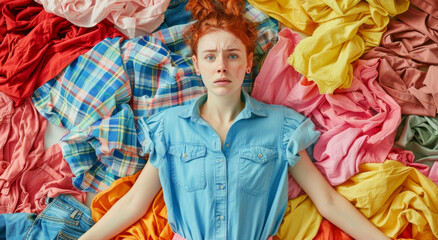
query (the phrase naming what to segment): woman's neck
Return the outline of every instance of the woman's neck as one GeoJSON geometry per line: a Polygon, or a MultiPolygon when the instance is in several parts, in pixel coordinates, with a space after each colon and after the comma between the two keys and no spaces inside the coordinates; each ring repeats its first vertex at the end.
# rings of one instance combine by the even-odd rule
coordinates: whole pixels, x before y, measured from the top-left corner
{"type": "Polygon", "coordinates": [[[200,114],[205,120],[209,119],[213,119],[216,123],[223,124],[228,124],[233,122],[234,120],[243,109],[245,105],[244,101],[242,101],[240,93],[232,97],[229,96],[225,97],[218,97],[212,94],[207,96],[207,100],[204,104],[200,106],[200,114]]]}

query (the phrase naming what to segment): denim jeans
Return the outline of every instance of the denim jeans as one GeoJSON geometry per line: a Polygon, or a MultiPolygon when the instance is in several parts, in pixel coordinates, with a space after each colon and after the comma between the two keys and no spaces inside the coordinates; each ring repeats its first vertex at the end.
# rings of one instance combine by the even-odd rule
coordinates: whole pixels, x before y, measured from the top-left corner
{"type": "Polygon", "coordinates": [[[77,239],[92,226],[94,222],[91,217],[91,210],[70,195],[60,195],[55,198],[46,198],[47,207],[38,215],[33,213],[22,213],[4,214],[0,215],[0,239],[30,239],[28,240],[42,239],[46,240],[53,239],[77,239]]]}

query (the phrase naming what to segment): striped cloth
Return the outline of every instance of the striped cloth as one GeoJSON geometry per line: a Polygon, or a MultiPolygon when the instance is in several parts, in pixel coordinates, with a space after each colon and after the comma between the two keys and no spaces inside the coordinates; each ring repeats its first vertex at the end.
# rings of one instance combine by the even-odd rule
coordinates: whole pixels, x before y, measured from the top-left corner
{"type": "MultiPolygon", "coordinates": [[[[149,36],[140,37],[123,41],[121,38],[105,39],[88,52],[82,55],[72,63],[61,73],[34,92],[32,99],[39,112],[51,122],[68,130],[60,140],[60,144],[64,156],[76,177],[73,180],[74,186],[85,191],[95,192],[106,189],[115,180],[120,177],[134,174],[144,166],[146,160],[137,141],[136,124],[137,118],[150,115],[173,106],[187,104],[206,92],[200,77],[195,74],[189,48],[184,44],[182,33],[187,24],[183,24],[164,29],[149,36]]],[[[246,17],[261,24],[258,27],[258,44],[254,56],[254,72],[245,77],[243,87],[247,92],[251,92],[254,79],[264,57],[277,40],[278,26],[277,22],[248,4],[246,17]]]]}

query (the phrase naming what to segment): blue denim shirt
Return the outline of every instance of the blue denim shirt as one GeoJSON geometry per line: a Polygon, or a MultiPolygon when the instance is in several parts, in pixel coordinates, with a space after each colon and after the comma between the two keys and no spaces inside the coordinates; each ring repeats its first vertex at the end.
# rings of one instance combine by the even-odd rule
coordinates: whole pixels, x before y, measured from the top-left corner
{"type": "Polygon", "coordinates": [[[148,118],[141,118],[138,123],[138,137],[144,153],[149,153],[149,160],[158,170],[168,214],[168,220],[172,230],[187,239],[267,239],[270,235],[275,235],[282,221],[288,199],[288,167],[293,166],[299,159],[298,152],[310,146],[319,136],[310,120],[291,109],[281,106],[264,104],[252,98],[246,93],[242,92],[246,106],[236,118],[227,135],[223,146],[218,135],[209,124],[199,116],[199,106],[206,101],[207,95],[202,96],[190,105],[180,106],[165,110],[148,118]]]}

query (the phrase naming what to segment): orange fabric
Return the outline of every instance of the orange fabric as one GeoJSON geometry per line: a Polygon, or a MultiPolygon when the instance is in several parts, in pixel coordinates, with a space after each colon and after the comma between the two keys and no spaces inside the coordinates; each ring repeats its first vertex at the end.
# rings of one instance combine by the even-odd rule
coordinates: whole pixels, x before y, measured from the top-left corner
{"type": "Polygon", "coordinates": [[[314,238],[314,240],[351,240],[354,238],[352,238],[347,234],[337,227],[328,221],[324,219],[321,223],[317,234],[314,238]]]}
{"type": "MultiPolygon", "coordinates": [[[[142,218],[130,227],[126,229],[114,238],[115,240],[122,239],[138,239],[153,240],[160,239],[171,240],[174,235],[167,220],[167,209],[164,202],[162,191],[160,191],[155,198],[151,206],[142,218]]],[[[97,194],[93,200],[91,206],[93,220],[97,222],[123,195],[127,193],[134,183],[140,172],[139,172],[134,175],[121,178],[117,180],[107,189],[97,194]]]]}

